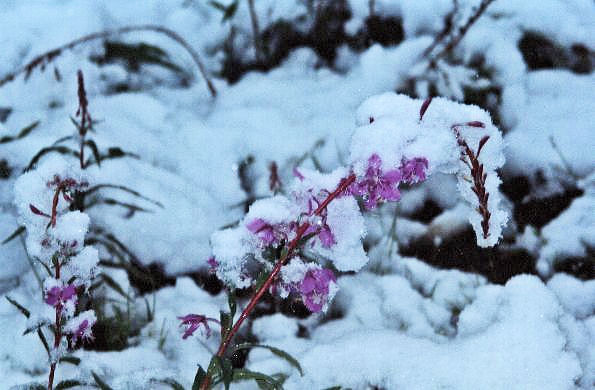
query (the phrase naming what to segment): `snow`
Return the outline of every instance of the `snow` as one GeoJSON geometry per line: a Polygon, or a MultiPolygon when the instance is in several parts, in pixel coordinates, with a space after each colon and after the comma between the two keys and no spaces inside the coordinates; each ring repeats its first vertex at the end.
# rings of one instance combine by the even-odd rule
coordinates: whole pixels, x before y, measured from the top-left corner
{"type": "MultiPolygon", "coordinates": [[[[22,336],[27,327],[54,321],[55,309],[42,301],[45,271],[36,258],[47,259],[42,239],[74,243],[76,252],[63,268],[63,281],[46,279],[46,287],[61,286],[75,274],[73,284],[87,287],[82,300],[107,301],[102,315],[113,316],[115,308],[130,309],[133,323],[145,324],[122,351],[76,350],[73,355],[82,359],[81,365],[59,364],[57,379],[78,379],[91,385],[94,371],[115,390],[159,388],[158,379],[173,378],[189,389],[199,363],[205,368],[220,342],[216,325],[210,338],[199,334],[182,341],[178,317],[193,313],[215,318],[228,307],[225,294],[210,295],[196,283],[209,268],[207,260],[213,254],[218,264],[215,275],[229,285],[248,288],[255,280],[244,271],[262,263],[262,242],[246,228],[257,217],[273,224],[294,221],[304,210],[309,192],[332,191],[351,170],[362,176],[371,153],[379,153],[386,170],[400,166],[402,158],[427,157],[429,180],[402,188],[399,204],[385,203],[363,217],[353,197],[338,198],[329,205],[326,221],[337,243],[327,248],[318,240],[280,270],[285,283],[299,283],[313,263],[306,264],[308,254],[320,257],[322,267],[334,267],[337,280],[326,313],[299,319],[276,300],[258,305],[259,317],[243,325],[241,335],[283,349],[299,359],[305,375],[263,347],[249,351],[246,369],[287,374],[286,389],[345,387],[488,389],[520,388],[539,389],[591,388],[595,380],[595,289],[590,274],[584,280],[555,271],[562,261],[577,259],[589,268],[595,242],[592,109],[593,74],[577,74],[565,69],[528,70],[517,44],[525,32],[539,32],[566,49],[576,44],[594,48],[593,5],[589,0],[495,1],[472,27],[452,55],[439,61],[435,73],[420,56],[441,29],[453,2],[375,0],[375,15],[402,19],[405,40],[396,46],[338,47],[339,59],[329,68],[310,47],[296,48],[277,68],[247,73],[234,85],[214,76],[218,97],[212,100],[187,52],[166,37],[142,31],[113,38],[129,43],[145,42],[165,49],[171,60],[192,74],[189,87],[180,87],[170,73],[156,66],[142,66],[138,75],[126,71],[119,63],[99,67],[86,59],[103,51],[101,40],[62,53],[44,72],[34,71],[26,83],[20,78],[0,88],[0,106],[13,109],[0,128],[0,137],[14,134],[37,119],[41,123],[28,138],[0,145],[0,161],[5,159],[13,174],[0,180],[0,241],[25,224],[27,233],[0,247],[0,293],[24,305],[32,314],[28,320],[4,298],[0,299],[0,373],[5,387],[47,381],[48,357],[35,332],[22,336]],[[520,275],[499,286],[478,274],[438,268],[399,253],[417,240],[428,238],[438,246],[470,227],[478,234],[478,245],[525,249],[536,263],[537,276],[520,275]],[[48,153],[32,171],[19,175],[37,151],[74,132],[70,119],[77,107],[76,70],[83,70],[91,116],[98,121],[91,137],[102,152],[116,146],[141,157],[106,160],[81,172],[75,158],[48,153]],[[582,193],[543,227],[528,225],[518,232],[512,203],[499,191],[499,184],[516,176],[528,177],[531,191],[524,200],[547,197],[577,187],[582,193]],[[97,264],[112,257],[104,247],[81,247],[85,239],[100,237],[100,231],[111,233],[133,253],[141,265],[158,265],[175,283],[139,297],[125,271],[97,264]],[[50,215],[55,191],[47,186],[56,174],[83,182],[124,186],[139,192],[144,198],[111,187],[98,190],[96,194],[146,209],[132,213],[123,207],[99,203],[82,213],[69,210],[70,204],[60,195],[55,229],[48,228],[49,218],[33,213],[30,206],[50,215]],[[490,135],[479,158],[488,174],[490,237],[481,237],[481,219],[452,126],[480,120],[486,127],[458,126],[458,130],[474,152],[482,135],[490,135]],[[460,104],[468,89],[496,86],[502,93],[487,98],[497,109],[460,104]],[[254,181],[251,195],[240,189],[240,164],[250,155],[254,159],[248,174],[254,181]],[[269,188],[268,165],[277,162],[283,190],[274,194],[269,188]],[[103,284],[95,289],[92,279],[102,273],[116,281],[131,300],[103,284]],[[421,222],[415,214],[431,200],[439,207],[437,214],[421,222]],[[443,98],[434,98],[421,121],[418,112],[432,85],[443,98]],[[138,91],[106,93],[117,82],[130,82],[138,91]],[[147,323],[145,304],[155,298],[155,318],[147,323]],[[249,197],[257,199],[244,215],[243,202],[249,197]],[[471,68],[470,61],[483,58],[484,69],[471,68]],[[419,100],[391,91],[418,93],[419,100]],[[296,166],[304,180],[292,176],[296,166]],[[54,79],[54,66],[63,80],[54,79]]],[[[248,2],[242,0],[234,17],[222,24],[222,14],[206,2],[149,0],[115,5],[108,1],[40,1],[25,3],[7,0],[0,11],[2,56],[0,78],[41,53],[85,34],[129,24],[159,23],[178,32],[201,56],[211,75],[217,74],[224,56],[221,48],[232,29],[237,33],[234,45],[244,62],[255,58],[248,2]]],[[[310,1],[255,1],[261,31],[282,19],[305,34],[313,24],[310,1]]],[[[349,0],[352,16],[344,28],[351,37],[363,28],[371,2],[349,0]]],[[[460,0],[455,24],[464,23],[480,0],[460,0]]],[[[253,381],[237,388],[255,388],[253,381]]],[[[76,150],[75,141],[62,143],[76,150]]],[[[238,308],[248,302],[243,294],[238,308]]]]}

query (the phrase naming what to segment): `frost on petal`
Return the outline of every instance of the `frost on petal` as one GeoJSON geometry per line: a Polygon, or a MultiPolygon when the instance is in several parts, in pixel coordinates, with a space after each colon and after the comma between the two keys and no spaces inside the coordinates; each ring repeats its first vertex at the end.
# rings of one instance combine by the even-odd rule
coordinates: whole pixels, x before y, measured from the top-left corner
{"type": "Polygon", "coordinates": [[[62,307],[69,301],[76,302],[77,297],[76,293],[76,289],[74,285],[69,284],[64,286],[61,282],[53,278],[48,278],[44,283],[44,301],[49,305],[55,307],[62,307]]]}
{"type": "Polygon", "coordinates": [[[315,268],[307,272],[299,285],[298,289],[305,305],[310,311],[314,313],[327,310],[329,302],[334,296],[333,285],[335,285],[336,279],[331,270],[320,268],[315,268]]]}
{"type": "Polygon", "coordinates": [[[72,341],[75,343],[80,340],[84,341],[93,340],[92,328],[97,320],[94,310],[87,310],[70,319],[64,327],[64,332],[72,336],[72,341]]]}

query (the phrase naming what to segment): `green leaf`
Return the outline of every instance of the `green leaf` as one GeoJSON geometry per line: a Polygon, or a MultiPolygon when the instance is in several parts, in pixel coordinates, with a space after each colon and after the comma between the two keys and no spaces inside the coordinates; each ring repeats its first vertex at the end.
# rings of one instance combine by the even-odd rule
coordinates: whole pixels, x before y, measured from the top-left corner
{"type": "Polygon", "coordinates": [[[48,358],[50,355],[50,350],[49,345],[46,339],[42,330],[38,328],[37,332],[38,336],[44,347],[48,355],[48,358]]]}
{"type": "Polygon", "coordinates": [[[37,153],[32,159],[24,170],[25,172],[31,170],[44,155],[54,152],[65,155],[71,155],[77,158],[79,157],[79,153],[67,147],[61,146],[51,146],[40,149],[37,153]]]}
{"type": "Polygon", "coordinates": [[[221,360],[221,364],[222,370],[221,377],[223,381],[226,390],[229,390],[230,383],[232,382],[233,378],[233,368],[231,360],[227,358],[222,358],[221,360]]]}
{"type": "Polygon", "coordinates": [[[232,18],[235,14],[238,8],[239,2],[239,0],[235,0],[234,2],[227,7],[225,11],[222,19],[222,23],[232,18]]]}
{"type": "Polygon", "coordinates": [[[27,318],[31,317],[30,316],[30,311],[8,296],[5,296],[6,299],[13,305],[27,318]]]}
{"type": "Polygon", "coordinates": [[[225,311],[220,311],[221,337],[223,341],[231,330],[232,326],[232,321],[233,321],[229,313],[223,312],[225,311]]]}
{"type": "Polygon", "coordinates": [[[334,386],[326,388],[323,390],[341,390],[342,388],[342,386],[334,386]]]}
{"type": "Polygon", "coordinates": [[[22,385],[18,387],[19,389],[32,390],[45,390],[47,389],[47,385],[45,385],[38,383],[27,383],[29,384],[22,385]]]}
{"type": "Polygon", "coordinates": [[[120,185],[108,184],[99,184],[92,187],[85,191],[85,195],[88,195],[100,189],[104,188],[117,189],[128,193],[134,196],[152,203],[161,208],[164,206],[159,202],[152,199],[144,196],[140,193],[136,191],[125,186],[120,185]]]}
{"type": "Polygon", "coordinates": [[[211,360],[211,361],[207,370],[207,376],[210,378],[214,378],[217,376],[222,377],[222,360],[220,356],[214,355],[211,360]]]}
{"type": "Polygon", "coordinates": [[[267,349],[279,357],[285,360],[299,371],[301,376],[303,376],[303,371],[298,361],[288,353],[278,348],[267,345],[258,344],[250,343],[243,343],[235,346],[233,350],[234,352],[242,349],[263,348],[267,349]]]}
{"type": "Polygon", "coordinates": [[[79,365],[81,361],[81,359],[77,357],[71,356],[62,356],[59,361],[62,363],[62,362],[69,363],[75,365],[79,365]]]}
{"type": "Polygon", "coordinates": [[[110,386],[105,383],[96,373],[92,371],[92,375],[94,379],[97,386],[102,390],[113,390],[110,386]]]}
{"type": "MultiPolygon", "coordinates": [[[[100,168],[101,158],[98,148],[96,144],[93,140],[88,140],[83,144],[91,148],[95,161],[100,168]]],[[[91,163],[87,162],[87,166],[91,165],[89,164],[91,163]]]]}
{"type": "Polygon", "coordinates": [[[251,380],[251,379],[256,381],[260,388],[263,388],[273,390],[282,390],[282,385],[278,383],[276,379],[272,377],[262,373],[248,370],[244,369],[235,369],[233,372],[233,380],[236,381],[251,380]]]}
{"type": "Polygon", "coordinates": [[[84,384],[76,380],[65,380],[60,382],[59,382],[54,389],[57,390],[68,389],[77,386],[83,385],[84,384]]]}
{"type": "Polygon", "coordinates": [[[205,379],[207,375],[206,371],[201,367],[203,366],[198,365],[197,371],[195,377],[192,387],[192,390],[199,390],[201,385],[205,379]]]}
{"type": "Polygon", "coordinates": [[[0,245],[3,245],[11,241],[20,235],[24,232],[25,232],[26,228],[25,226],[20,226],[9,236],[0,243],[0,245]]]}
{"type": "Polygon", "coordinates": [[[209,1],[209,5],[210,5],[215,8],[222,12],[225,12],[226,10],[226,6],[221,3],[217,1],[209,1]]]}
{"type": "Polygon", "coordinates": [[[26,328],[23,334],[24,335],[26,335],[32,332],[36,331],[41,328],[45,326],[50,324],[49,320],[41,320],[35,324],[26,328]]]}
{"type": "Polygon", "coordinates": [[[155,382],[160,383],[167,385],[168,385],[174,390],[184,390],[184,387],[178,382],[172,378],[166,378],[164,379],[154,379],[155,382]]]}
{"type": "Polygon", "coordinates": [[[235,294],[234,290],[231,290],[227,292],[228,304],[230,311],[230,315],[232,320],[235,315],[237,307],[237,304],[235,298],[235,294]]]}
{"type": "Polygon", "coordinates": [[[5,136],[1,138],[0,139],[0,144],[11,142],[25,137],[34,129],[39,125],[40,121],[35,121],[21,130],[16,136],[5,136]]]}
{"type": "Polygon", "coordinates": [[[264,284],[268,278],[269,276],[269,271],[265,270],[261,270],[257,276],[254,287],[255,290],[259,290],[264,284]]]}

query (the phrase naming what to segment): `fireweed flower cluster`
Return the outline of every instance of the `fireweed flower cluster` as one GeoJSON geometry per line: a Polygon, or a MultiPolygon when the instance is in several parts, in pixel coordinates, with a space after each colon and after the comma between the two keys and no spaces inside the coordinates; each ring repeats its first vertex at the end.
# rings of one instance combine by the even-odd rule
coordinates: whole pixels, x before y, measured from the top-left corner
{"type": "Polygon", "coordinates": [[[43,284],[44,302],[53,309],[53,315],[38,322],[44,324],[53,324],[54,339],[50,353],[50,371],[48,388],[52,388],[56,366],[61,356],[69,349],[75,348],[78,343],[93,339],[92,328],[96,321],[95,313],[91,310],[77,312],[77,303],[79,295],[86,292],[97,272],[98,252],[95,248],[83,245],[90,221],[87,215],[79,211],[71,211],[70,208],[77,191],[84,191],[89,185],[89,180],[78,167],[69,165],[62,157],[52,156],[43,161],[38,168],[22,175],[15,184],[15,202],[20,215],[20,220],[27,230],[26,246],[29,255],[41,263],[48,274],[43,284]]]}
{"type": "MultiPolygon", "coordinates": [[[[403,95],[389,93],[368,98],[357,111],[357,127],[351,139],[349,165],[326,174],[301,168],[294,170],[295,179],[285,193],[254,202],[243,219],[237,226],[215,232],[211,237],[213,256],[207,264],[230,289],[255,286],[256,291],[236,322],[222,327],[222,341],[212,363],[223,357],[234,335],[266,290],[283,298],[297,295],[312,313],[325,312],[338,289],[335,272],[359,271],[369,260],[361,242],[366,232],[360,203],[365,211],[378,207],[381,203],[398,201],[401,197],[399,185],[413,185],[423,181],[433,174],[454,175],[458,183],[459,194],[454,194],[469,205],[469,220],[476,233],[478,245],[484,247],[496,244],[507,221],[507,213],[500,209],[499,179],[495,170],[504,164],[501,133],[492,125],[489,114],[477,107],[460,104],[439,98],[423,102],[403,95]],[[469,145],[477,145],[475,152],[469,145]]],[[[179,318],[189,331],[184,334],[184,339],[202,324],[207,329],[205,316],[179,318]]],[[[200,383],[200,389],[208,389],[212,378],[208,373],[200,383]]]]}

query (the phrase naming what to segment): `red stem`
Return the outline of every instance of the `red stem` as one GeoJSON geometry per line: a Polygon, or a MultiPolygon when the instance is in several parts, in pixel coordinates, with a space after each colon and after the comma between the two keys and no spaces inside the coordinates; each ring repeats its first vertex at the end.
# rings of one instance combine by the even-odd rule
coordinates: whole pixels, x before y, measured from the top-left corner
{"type": "MultiPolygon", "coordinates": [[[[61,318],[62,306],[60,300],[55,309],[55,326],[54,345],[54,349],[57,349],[59,346],[62,338],[61,323],[61,318]]],[[[50,371],[48,381],[48,390],[52,390],[54,378],[57,362],[52,362],[50,367],[50,371]]],[[[58,259],[56,262],[56,269],[55,278],[58,279],[60,278],[60,263],[58,259]]],[[[56,192],[59,193],[59,191],[56,192]]]]}
{"type": "MultiPolygon", "coordinates": [[[[216,356],[222,357],[232,339],[238,331],[241,325],[250,314],[262,296],[268,289],[275,279],[282,267],[293,254],[304,234],[311,224],[305,222],[299,226],[296,235],[288,245],[288,249],[285,255],[281,257],[266,280],[253,296],[230,331],[222,341],[218,350],[216,356]]],[[[331,193],[327,197],[314,212],[313,214],[319,216],[332,200],[336,199],[340,195],[355,181],[356,177],[353,173],[350,176],[341,180],[337,188],[331,193]]],[[[208,374],[199,388],[202,390],[208,390],[211,379],[208,374]]]]}

